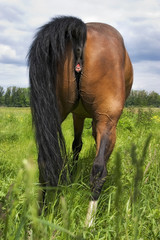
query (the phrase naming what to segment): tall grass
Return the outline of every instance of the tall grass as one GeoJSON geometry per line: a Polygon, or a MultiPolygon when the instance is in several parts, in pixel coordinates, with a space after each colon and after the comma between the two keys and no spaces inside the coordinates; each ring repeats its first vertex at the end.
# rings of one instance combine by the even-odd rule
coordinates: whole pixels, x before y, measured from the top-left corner
{"type": "MultiPolygon", "coordinates": [[[[38,182],[37,153],[32,129],[30,109],[0,108],[0,203],[0,233],[1,239],[13,240],[11,239],[26,239],[41,240],[58,239],[118,239],[122,240],[138,239],[136,240],[160,239],[160,190],[159,186],[160,180],[160,160],[159,162],[160,150],[159,146],[160,140],[160,111],[129,109],[125,109],[119,122],[117,129],[117,142],[108,164],[108,175],[99,200],[98,209],[94,226],[89,229],[85,228],[85,221],[90,195],[89,181],[91,168],[95,154],[95,144],[91,134],[91,120],[87,119],[85,123],[83,138],[83,147],[79,159],[77,172],[72,183],[66,186],[60,186],[54,189],[47,210],[44,209],[40,217],[38,213],[40,201],[39,199],[40,189],[38,182]]],[[[63,131],[66,138],[67,152],[69,160],[69,165],[72,157],[71,145],[73,140],[73,131],[71,114],[63,124],[63,131]]]]}

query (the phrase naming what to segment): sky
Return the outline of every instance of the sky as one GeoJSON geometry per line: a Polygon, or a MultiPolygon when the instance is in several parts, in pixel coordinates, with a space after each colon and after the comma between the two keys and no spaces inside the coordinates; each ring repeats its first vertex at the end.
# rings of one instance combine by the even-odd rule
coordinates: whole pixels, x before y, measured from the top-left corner
{"type": "Polygon", "coordinates": [[[28,74],[28,70],[26,62],[26,57],[29,47],[38,28],[52,19],[53,17],[63,15],[79,17],[85,22],[101,22],[109,24],[116,28],[122,35],[128,52],[132,62],[134,70],[134,79],[133,90],[145,90],[148,92],[154,91],[160,93],[160,0],[79,0],[81,1],[70,0],[0,0],[0,86],[6,87],[10,86],[25,87],[29,87],[28,74]]]}

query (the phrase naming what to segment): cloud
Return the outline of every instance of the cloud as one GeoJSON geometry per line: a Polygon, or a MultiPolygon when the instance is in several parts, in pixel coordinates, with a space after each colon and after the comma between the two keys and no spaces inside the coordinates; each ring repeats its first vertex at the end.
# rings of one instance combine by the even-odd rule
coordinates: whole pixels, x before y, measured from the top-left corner
{"type": "MultiPolygon", "coordinates": [[[[160,72],[158,65],[160,61],[160,30],[160,0],[136,0],[132,1],[126,0],[116,0],[112,1],[108,0],[81,0],[80,2],[61,0],[56,1],[48,0],[27,0],[27,4],[25,0],[1,0],[0,7],[0,62],[3,66],[1,73],[10,84],[12,74],[19,79],[18,71],[18,67],[20,67],[21,77],[24,82],[24,86],[28,81],[24,70],[26,66],[26,56],[30,45],[37,28],[49,21],[53,17],[59,15],[70,15],[79,17],[86,22],[94,21],[107,23],[118,29],[124,38],[125,44],[134,66],[135,76],[135,81],[134,88],[143,88],[158,89],[160,72]],[[4,71],[12,71],[7,73],[4,71]]],[[[21,83],[21,81],[17,79],[17,85],[21,83]]],[[[2,85],[2,80],[0,80],[0,85],[2,85]]]]}
{"type": "Polygon", "coordinates": [[[138,24],[133,22],[130,23],[131,27],[127,38],[127,34],[125,34],[126,38],[126,43],[133,61],[137,62],[145,60],[158,61],[160,60],[160,56],[159,52],[160,48],[160,40],[159,42],[160,37],[160,33],[156,26],[156,23],[152,26],[148,19],[142,19],[140,20],[139,20],[138,24]]]}
{"type": "Polygon", "coordinates": [[[159,85],[160,79],[160,61],[140,61],[142,62],[135,63],[133,64],[134,68],[134,80],[133,89],[138,89],[142,90],[144,89],[149,92],[152,91],[154,91],[160,93],[160,83],[159,85]],[[143,68],[143,72],[142,70],[143,68]]]}
{"type": "Polygon", "coordinates": [[[0,15],[0,19],[5,19],[10,22],[13,23],[13,21],[17,21],[15,22],[21,21],[21,18],[23,15],[25,13],[16,7],[8,5],[2,4],[1,5],[2,12],[1,10],[0,15]]]}
{"type": "Polygon", "coordinates": [[[2,62],[6,63],[8,61],[6,60],[13,62],[11,61],[16,61],[18,60],[18,56],[16,55],[16,51],[9,46],[2,44],[0,44],[0,62],[2,62]]]}
{"type": "Polygon", "coordinates": [[[27,66],[21,66],[13,64],[10,64],[0,63],[0,74],[1,78],[0,82],[0,86],[2,86],[6,88],[10,86],[28,87],[29,86],[28,77],[28,71],[26,67],[27,66]]]}

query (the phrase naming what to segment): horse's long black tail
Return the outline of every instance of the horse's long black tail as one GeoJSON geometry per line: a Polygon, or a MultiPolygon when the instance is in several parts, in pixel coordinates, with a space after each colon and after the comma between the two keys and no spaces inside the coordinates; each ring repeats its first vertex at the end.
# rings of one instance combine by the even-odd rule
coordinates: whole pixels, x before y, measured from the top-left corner
{"type": "Polygon", "coordinates": [[[59,175],[63,167],[63,154],[65,154],[65,145],[63,136],[60,125],[61,121],[58,109],[56,97],[56,84],[57,68],[58,64],[62,63],[65,55],[66,45],[67,43],[71,42],[75,59],[79,56],[79,47],[83,49],[86,39],[86,25],[79,19],[72,17],[60,17],[54,19],[50,22],[42,27],[37,33],[29,51],[28,56],[29,73],[31,93],[31,105],[33,120],[35,125],[37,145],[38,146],[39,154],[38,161],[41,181],[47,185],[54,186],[58,185],[59,175]]]}

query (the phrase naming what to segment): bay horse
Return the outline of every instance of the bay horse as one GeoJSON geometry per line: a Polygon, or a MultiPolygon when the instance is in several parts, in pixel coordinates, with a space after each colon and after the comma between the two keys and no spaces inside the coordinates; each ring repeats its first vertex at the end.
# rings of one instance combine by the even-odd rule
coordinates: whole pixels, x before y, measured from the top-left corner
{"type": "Polygon", "coordinates": [[[124,107],[125,101],[130,92],[133,80],[133,68],[122,37],[116,29],[109,25],[101,23],[89,23],[85,24],[82,20],[74,17],[61,16],[55,18],[40,28],[35,37],[28,53],[28,59],[31,99],[31,106],[33,119],[35,127],[38,150],[39,180],[43,186],[57,186],[64,166],[65,144],[61,128],[61,124],[65,119],[69,113],[72,113],[74,126],[74,140],[72,146],[75,162],[77,160],[82,147],[82,133],[85,118],[92,118],[92,130],[96,145],[96,155],[94,160],[90,178],[92,198],[91,199],[86,220],[86,225],[91,226],[96,211],[98,199],[107,174],[106,164],[114,147],[116,139],[116,126],[124,107]]]}

